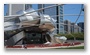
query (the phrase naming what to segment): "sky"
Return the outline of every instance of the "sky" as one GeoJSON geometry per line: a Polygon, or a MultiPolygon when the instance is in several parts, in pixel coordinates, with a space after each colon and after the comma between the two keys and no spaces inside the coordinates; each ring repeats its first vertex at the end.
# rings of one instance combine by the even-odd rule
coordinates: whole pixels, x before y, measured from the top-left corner
{"type": "MultiPolygon", "coordinates": [[[[66,4],[68,5],[64,5],[64,14],[79,14],[81,9],[81,4],[66,4]]],[[[76,20],[78,16],[64,16],[64,20],[68,20],[72,22],[76,22],[74,21],[76,20]]],[[[77,20],[77,24],[79,22],[84,22],[84,16],[84,12],[83,10],[81,14],[83,15],[83,16],[80,16],[78,22],[77,20]]],[[[83,7],[84,9],[84,6],[83,7]]]]}
{"type": "Polygon", "coordinates": [[[8,5],[4,5],[4,15],[5,17],[7,10],[8,12],[8,5]]]}
{"type": "MultiPolygon", "coordinates": [[[[64,14],[79,14],[81,9],[81,4],[65,4],[64,7],[64,14]]],[[[71,22],[75,22],[75,20],[76,20],[78,16],[64,16],[64,20],[69,20],[71,22]]],[[[81,17],[80,15],[78,22],[77,20],[77,24],[79,22],[84,22],[84,11],[83,10],[81,14],[83,14],[81,17]]],[[[4,15],[6,15],[6,13],[8,10],[7,11],[8,5],[4,5],[4,15]]],[[[33,9],[37,10],[38,8],[37,4],[34,4],[32,5],[33,9]]],[[[84,6],[83,7],[84,9],[84,6]]]]}

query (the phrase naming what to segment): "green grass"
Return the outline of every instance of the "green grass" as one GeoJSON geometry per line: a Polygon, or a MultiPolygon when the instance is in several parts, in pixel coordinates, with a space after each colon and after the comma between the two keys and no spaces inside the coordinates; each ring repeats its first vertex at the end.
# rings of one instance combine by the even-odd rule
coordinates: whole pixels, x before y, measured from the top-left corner
{"type": "Polygon", "coordinates": [[[62,48],[55,48],[58,49],[84,49],[84,46],[80,46],[78,47],[74,47],[62,48]]]}

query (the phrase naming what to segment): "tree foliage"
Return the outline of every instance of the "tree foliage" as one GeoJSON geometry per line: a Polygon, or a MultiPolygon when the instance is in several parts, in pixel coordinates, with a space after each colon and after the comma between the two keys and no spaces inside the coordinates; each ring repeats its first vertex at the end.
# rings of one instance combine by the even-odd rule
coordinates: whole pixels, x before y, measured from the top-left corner
{"type": "Polygon", "coordinates": [[[59,37],[62,36],[68,37],[66,38],[69,40],[73,40],[74,38],[74,37],[78,40],[84,40],[84,33],[73,33],[69,34],[60,34],[54,35],[59,37]]]}

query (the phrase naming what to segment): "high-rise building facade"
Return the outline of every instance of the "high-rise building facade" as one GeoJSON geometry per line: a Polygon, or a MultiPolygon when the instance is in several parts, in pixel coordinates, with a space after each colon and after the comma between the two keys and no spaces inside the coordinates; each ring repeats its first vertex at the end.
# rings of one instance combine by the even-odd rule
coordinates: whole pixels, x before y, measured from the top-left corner
{"type": "Polygon", "coordinates": [[[13,15],[17,15],[20,11],[24,10],[28,10],[27,9],[32,7],[32,5],[30,4],[6,4],[8,5],[8,9],[7,16],[10,15],[8,16],[13,15]]]}
{"type": "MultiPolygon", "coordinates": [[[[42,10],[40,13],[45,14],[52,16],[54,17],[51,18],[55,18],[53,19],[57,20],[56,23],[57,30],[56,33],[64,33],[64,29],[63,20],[63,5],[61,5],[59,6],[58,6],[47,9],[42,10]],[[58,15],[60,16],[55,16],[53,15],[58,15]]],[[[38,9],[43,8],[54,5],[58,5],[59,4],[38,4],[38,9]]]]}
{"type": "Polygon", "coordinates": [[[80,27],[74,23],[69,22],[71,21],[65,20],[64,23],[64,30],[66,34],[69,33],[67,34],[74,33],[80,33],[81,31],[81,27],[80,27]]]}
{"type": "Polygon", "coordinates": [[[82,28],[81,32],[84,32],[84,22],[79,22],[77,25],[82,28]]]}
{"type": "Polygon", "coordinates": [[[77,26],[79,25],[74,25],[74,33],[80,33],[81,31],[81,27],[77,26]]]}
{"type": "Polygon", "coordinates": [[[71,33],[71,22],[67,20],[65,20],[64,23],[64,29],[65,33],[69,33],[67,34],[71,33]]]}

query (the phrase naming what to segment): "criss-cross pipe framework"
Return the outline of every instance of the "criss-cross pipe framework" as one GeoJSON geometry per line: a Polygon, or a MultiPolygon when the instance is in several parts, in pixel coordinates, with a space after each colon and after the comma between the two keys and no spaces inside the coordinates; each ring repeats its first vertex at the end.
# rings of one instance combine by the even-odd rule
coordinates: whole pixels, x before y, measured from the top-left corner
{"type": "MultiPolygon", "coordinates": [[[[30,13],[42,11],[42,10],[47,9],[58,6],[63,5],[65,4],[61,4],[59,5],[54,5],[43,8],[30,12],[27,13],[22,15],[16,15],[8,16],[4,16],[4,18],[9,18],[10,16],[11,19],[6,20],[3,22],[6,22],[13,19],[11,17],[18,17],[23,16],[30,13]]],[[[74,23],[74,26],[76,24],[79,19],[79,17],[83,14],[81,14],[83,7],[83,5],[81,5],[80,13],[78,14],[70,14],[58,15],[49,16],[52,17],[63,16],[67,15],[65,16],[78,16],[74,23]]],[[[74,38],[75,41],[75,37],[71,34],[74,38]]],[[[53,22],[51,23],[56,23],[54,22],[53,22]]],[[[81,29],[83,30],[82,27],[81,29]]],[[[14,19],[15,19],[16,18],[14,18],[14,19]]],[[[63,25],[64,25],[64,24],[63,23],[63,25]]]]}
{"type": "MultiPolygon", "coordinates": [[[[13,17],[18,17],[23,16],[27,14],[33,13],[34,12],[38,12],[42,10],[47,9],[58,6],[62,5],[64,4],[59,4],[61,5],[54,5],[43,8],[30,12],[28,12],[24,14],[20,15],[16,15],[8,16],[4,16],[4,18],[13,17]]],[[[5,21],[8,21],[12,19],[12,18],[8,20],[5,21]]]]}

